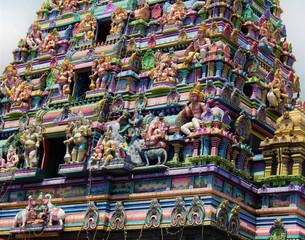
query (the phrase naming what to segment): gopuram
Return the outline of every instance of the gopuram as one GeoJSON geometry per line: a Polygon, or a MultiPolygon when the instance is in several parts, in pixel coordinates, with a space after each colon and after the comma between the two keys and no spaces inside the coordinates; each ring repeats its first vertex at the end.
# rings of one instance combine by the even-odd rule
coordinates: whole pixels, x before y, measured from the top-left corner
{"type": "Polygon", "coordinates": [[[278,0],[208,0],[204,1],[162,0],[46,0],[37,12],[37,18],[15,46],[11,63],[3,71],[0,81],[0,239],[131,240],[148,240],[305,239],[305,105],[300,98],[300,80],[293,68],[295,60],[291,45],[286,39],[286,28],[281,19],[282,10],[278,0]]]}

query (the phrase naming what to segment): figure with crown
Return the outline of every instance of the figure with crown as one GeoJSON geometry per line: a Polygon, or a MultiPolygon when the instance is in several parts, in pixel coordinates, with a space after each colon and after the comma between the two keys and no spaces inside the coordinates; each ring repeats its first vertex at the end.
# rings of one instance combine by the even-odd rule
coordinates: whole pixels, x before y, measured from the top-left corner
{"type": "Polygon", "coordinates": [[[77,163],[85,161],[86,154],[88,150],[89,146],[89,138],[91,137],[92,133],[90,124],[84,116],[82,112],[78,112],[75,122],[76,123],[69,123],[66,128],[66,132],[67,140],[64,141],[64,144],[68,145],[73,146],[73,148],[71,154],[71,159],[65,159],[66,162],[71,163],[77,163]]]}
{"type": "Polygon", "coordinates": [[[122,34],[123,31],[125,26],[125,21],[127,18],[127,11],[122,8],[122,6],[118,6],[114,12],[112,13],[111,18],[112,22],[111,24],[110,35],[118,34],[122,34]]]}
{"type": "Polygon", "coordinates": [[[88,77],[91,79],[90,90],[96,89],[96,90],[100,89],[104,89],[106,87],[107,83],[109,80],[111,75],[110,73],[111,67],[111,63],[109,57],[106,57],[105,53],[103,51],[100,55],[100,58],[94,61],[92,69],[93,73],[93,74],[88,77]],[[95,80],[95,84],[94,82],[95,80]]]}
{"type": "Polygon", "coordinates": [[[30,49],[35,49],[39,46],[42,41],[42,33],[40,29],[40,27],[37,20],[31,25],[31,32],[27,35],[26,39],[26,43],[27,43],[30,49]]]}
{"type": "Polygon", "coordinates": [[[202,102],[204,98],[204,95],[202,91],[201,85],[198,81],[191,91],[190,90],[189,97],[189,104],[184,108],[180,114],[185,115],[186,117],[191,119],[191,121],[181,126],[181,131],[189,137],[194,137],[196,133],[196,131],[200,129],[200,121],[202,113],[205,111],[205,104],[202,102]]]}
{"type": "Polygon", "coordinates": [[[70,86],[69,86],[72,81],[74,76],[73,71],[73,67],[71,63],[70,63],[68,59],[65,59],[62,63],[61,67],[59,68],[57,73],[55,75],[55,83],[58,84],[58,90],[59,96],[61,96],[66,95],[70,93],[70,86]]]}

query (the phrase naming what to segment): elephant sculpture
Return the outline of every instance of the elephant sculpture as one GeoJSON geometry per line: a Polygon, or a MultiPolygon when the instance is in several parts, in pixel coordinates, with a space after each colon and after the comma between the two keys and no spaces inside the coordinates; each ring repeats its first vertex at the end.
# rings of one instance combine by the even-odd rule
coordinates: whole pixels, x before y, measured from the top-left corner
{"type": "Polygon", "coordinates": [[[150,165],[150,163],[154,162],[156,159],[157,161],[156,165],[160,165],[160,164],[164,165],[166,163],[167,159],[167,151],[163,148],[153,148],[155,149],[150,149],[145,151],[144,154],[146,162],[146,166],[150,165]],[[162,158],[162,162],[161,164],[161,160],[162,158]]]}
{"type": "Polygon", "coordinates": [[[13,228],[20,227],[25,227],[28,219],[29,219],[30,215],[30,210],[33,206],[32,197],[31,194],[28,198],[28,206],[24,209],[23,209],[17,213],[14,219],[13,226],[13,228]]]}
{"type": "Polygon", "coordinates": [[[53,225],[53,222],[58,222],[59,224],[59,225],[63,226],[63,221],[65,217],[65,211],[61,208],[55,207],[51,202],[52,197],[51,196],[50,194],[46,194],[45,196],[46,202],[47,200],[46,205],[49,211],[49,217],[48,226],[53,225]]]}

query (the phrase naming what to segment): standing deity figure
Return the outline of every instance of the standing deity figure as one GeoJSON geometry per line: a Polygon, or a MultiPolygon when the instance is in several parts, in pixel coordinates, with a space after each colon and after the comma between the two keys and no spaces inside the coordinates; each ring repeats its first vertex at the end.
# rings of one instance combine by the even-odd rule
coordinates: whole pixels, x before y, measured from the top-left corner
{"type": "Polygon", "coordinates": [[[27,35],[26,39],[26,43],[27,43],[30,49],[36,49],[42,41],[42,33],[40,29],[40,27],[37,21],[33,21],[35,22],[31,25],[31,32],[27,35]]]}
{"type": "Polygon", "coordinates": [[[114,12],[112,14],[111,18],[112,22],[111,24],[110,35],[117,34],[122,34],[123,31],[125,26],[125,21],[127,18],[127,11],[122,8],[122,6],[118,6],[114,12]]]}
{"type": "Polygon", "coordinates": [[[7,161],[5,165],[6,171],[8,171],[13,168],[18,166],[19,162],[19,157],[16,152],[16,148],[14,148],[11,144],[9,148],[6,157],[7,155],[7,161]]]}
{"type": "Polygon", "coordinates": [[[75,123],[69,123],[66,128],[66,135],[68,139],[64,141],[64,144],[68,145],[72,145],[73,147],[71,155],[72,155],[72,158],[70,162],[74,163],[81,162],[85,161],[86,154],[88,150],[89,144],[89,138],[91,137],[92,133],[90,124],[85,118],[82,112],[79,112],[76,118],[75,123]]]}
{"type": "Polygon", "coordinates": [[[94,17],[91,13],[87,13],[84,17],[82,21],[81,21],[79,26],[80,32],[82,32],[84,33],[84,37],[85,41],[87,41],[94,38],[94,32],[96,28],[96,21],[94,17]]]}
{"type": "Polygon", "coordinates": [[[30,168],[35,167],[38,165],[37,152],[39,147],[42,140],[42,136],[41,127],[37,125],[33,122],[34,123],[29,124],[25,131],[24,131],[22,137],[21,135],[20,141],[24,146],[25,151],[24,152],[24,156],[25,160],[26,168],[30,168]]]}
{"type": "Polygon", "coordinates": [[[189,95],[189,105],[185,106],[184,110],[182,110],[181,114],[183,114],[187,117],[191,118],[191,122],[189,122],[181,126],[181,131],[189,137],[191,137],[195,136],[195,132],[200,128],[200,121],[202,113],[205,111],[205,104],[202,102],[204,98],[204,95],[201,88],[201,84],[198,82],[195,86],[191,91],[189,95]]]}
{"type": "Polygon", "coordinates": [[[179,26],[183,25],[182,24],[183,19],[186,17],[186,9],[185,4],[181,1],[183,0],[177,0],[177,2],[172,5],[168,13],[164,14],[164,15],[161,20],[161,23],[169,25],[173,25],[174,24],[179,26]]]}
{"type": "Polygon", "coordinates": [[[58,90],[59,96],[62,96],[70,93],[70,89],[69,84],[72,82],[73,78],[73,67],[69,60],[65,59],[62,64],[58,71],[55,75],[55,83],[58,84],[58,90]]]}
{"type": "Polygon", "coordinates": [[[112,159],[114,159],[117,148],[117,143],[112,138],[112,132],[109,130],[104,133],[104,137],[102,141],[103,149],[102,148],[103,158],[102,156],[101,160],[104,161],[103,167],[107,166],[112,159]]]}
{"type": "Polygon", "coordinates": [[[272,81],[269,85],[269,91],[267,95],[267,98],[271,106],[276,107],[280,104],[279,103],[283,101],[283,100],[287,100],[289,96],[288,95],[286,88],[285,79],[284,79],[282,71],[279,69],[277,69],[274,74],[274,77],[272,81]]]}
{"type": "Polygon", "coordinates": [[[90,87],[91,90],[96,89],[102,89],[106,87],[106,85],[109,80],[110,76],[111,64],[109,57],[106,57],[104,52],[102,52],[99,59],[94,61],[92,69],[93,73],[93,74],[88,77],[92,80],[90,87]],[[94,85],[94,80],[96,80],[96,82],[94,85]]]}
{"type": "Polygon", "coordinates": [[[6,67],[3,73],[2,81],[1,81],[0,85],[0,89],[1,93],[9,97],[12,93],[11,92],[21,83],[21,79],[17,76],[17,67],[14,65],[10,65],[6,67]]]}
{"type": "Polygon", "coordinates": [[[187,48],[186,53],[188,56],[186,57],[191,59],[185,61],[191,62],[194,57],[198,60],[201,59],[202,63],[203,62],[206,56],[210,46],[211,42],[209,38],[209,32],[207,28],[206,29],[206,24],[203,22],[199,28],[198,31],[197,35],[194,37],[192,42],[190,46],[187,48]],[[199,52],[199,55],[195,53],[199,52]]]}

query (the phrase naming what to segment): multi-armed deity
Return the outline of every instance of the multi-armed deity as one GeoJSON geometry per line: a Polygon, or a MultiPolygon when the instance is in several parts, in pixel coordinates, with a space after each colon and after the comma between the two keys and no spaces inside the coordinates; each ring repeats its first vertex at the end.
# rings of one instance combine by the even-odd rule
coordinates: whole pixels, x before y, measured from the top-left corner
{"type": "Polygon", "coordinates": [[[20,142],[24,145],[24,151],[25,167],[28,168],[37,167],[38,163],[39,160],[37,155],[38,149],[42,140],[42,132],[41,127],[36,124],[37,123],[32,122],[32,123],[28,125],[28,126],[20,138],[20,142]]]}
{"type": "Polygon", "coordinates": [[[39,53],[42,54],[47,54],[54,55],[56,52],[56,48],[58,44],[59,37],[59,33],[57,31],[55,27],[52,32],[48,33],[46,36],[40,44],[39,49],[39,53]]]}
{"type": "Polygon", "coordinates": [[[168,12],[164,12],[164,14],[162,18],[160,19],[162,25],[175,25],[180,27],[183,23],[183,21],[186,16],[186,7],[182,0],[177,0],[177,2],[173,4],[168,12]]]}
{"type": "Polygon", "coordinates": [[[165,88],[169,89],[176,86],[178,73],[178,66],[175,60],[171,56],[167,55],[163,56],[161,56],[161,60],[160,61],[156,67],[152,72],[151,77],[153,81],[153,87],[156,88],[165,88]]]}
{"type": "Polygon", "coordinates": [[[59,96],[63,96],[64,94],[66,95],[70,93],[70,86],[69,86],[72,81],[74,76],[73,71],[73,65],[68,61],[70,60],[65,59],[62,63],[61,67],[59,68],[57,73],[55,73],[55,83],[58,84],[58,90],[59,96]]]}
{"type": "Polygon", "coordinates": [[[105,53],[103,51],[100,55],[100,58],[94,61],[92,69],[93,74],[89,76],[92,81],[90,87],[91,90],[96,89],[102,89],[106,87],[106,85],[110,79],[111,75],[110,73],[111,67],[111,63],[109,57],[106,57],[105,53]],[[95,80],[95,84],[94,82],[95,80]]]}
{"type": "Polygon", "coordinates": [[[273,107],[278,107],[281,102],[285,103],[289,96],[287,90],[286,91],[287,84],[285,84],[286,80],[284,79],[282,71],[279,69],[277,69],[274,74],[274,77],[272,81],[269,85],[269,91],[267,95],[267,100],[268,98],[269,104],[273,107]]]}
{"type": "Polygon", "coordinates": [[[111,17],[112,22],[111,24],[110,35],[118,34],[122,34],[125,26],[125,21],[127,18],[127,11],[125,10],[120,6],[119,5],[113,13],[111,17]]]}
{"type": "Polygon", "coordinates": [[[190,104],[186,106],[185,107],[180,114],[180,116],[186,116],[186,117],[191,119],[191,121],[190,121],[185,124],[181,126],[181,131],[189,137],[191,137],[195,136],[196,132],[196,131],[200,129],[201,116],[202,114],[205,110],[205,104],[202,102],[204,98],[204,95],[201,88],[201,84],[198,82],[195,86],[191,91],[189,95],[189,100],[190,104]]]}
{"type": "Polygon", "coordinates": [[[91,126],[90,124],[84,116],[82,112],[79,112],[77,116],[76,117],[75,123],[69,123],[66,128],[66,132],[67,140],[64,141],[64,145],[65,143],[67,147],[67,152],[65,156],[65,162],[70,163],[77,163],[85,161],[86,154],[88,150],[89,146],[89,138],[90,138],[92,134],[91,130],[91,126]],[[68,151],[68,147],[69,145],[74,147],[73,148],[71,154],[68,151]]]}
{"type": "Polygon", "coordinates": [[[260,29],[259,33],[262,37],[259,42],[259,46],[262,47],[267,47],[265,48],[270,50],[269,51],[273,52],[273,50],[275,46],[273,37],[272,32],[273,34],[273,28],[271,22],[270,22],[267,20],[265,20],[260,28],[260,29]]]}

